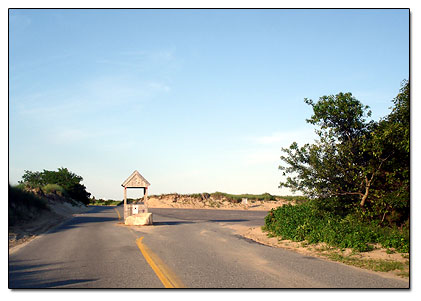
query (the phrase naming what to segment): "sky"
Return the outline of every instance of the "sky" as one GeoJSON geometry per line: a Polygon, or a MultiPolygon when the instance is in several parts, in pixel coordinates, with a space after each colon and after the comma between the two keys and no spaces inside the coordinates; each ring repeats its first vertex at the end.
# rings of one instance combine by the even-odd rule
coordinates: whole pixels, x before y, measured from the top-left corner
{"type": "MultiPolygon", "coordinates": [[[[25,170],[40,171],[65,167],[84,178],[83,183],[95,198],[120,199],[124,196],[121,184],[134,170],[138,170],[151,184],[148,194],[210,192],[292,194],[288,189],[278,187],[283,178],[280,169],[282,149],[295,141],[301,144],[315,140],[314,128],[305,121],[313,113],[303,98],[318,100],[320,96],[349,92],[372,110],[374,121],[387,115],[403,80],[409,78],[409,13],[406,9],[308,10],[302,9],[238,10],[36,10],[10,9],[9,14],[9,183],[17,184],[25,170]]],[[[136,197],[139,191],[128,191],[128,197],[136,197]]]]}

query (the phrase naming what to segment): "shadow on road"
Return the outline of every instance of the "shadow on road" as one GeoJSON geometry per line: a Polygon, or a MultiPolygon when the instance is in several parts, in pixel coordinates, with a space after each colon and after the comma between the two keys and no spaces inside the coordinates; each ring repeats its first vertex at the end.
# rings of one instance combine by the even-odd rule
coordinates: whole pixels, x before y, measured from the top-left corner
{"type": "Polygon", "coordinates": [[[216,222],[214,223],[221,222],[245,222],[250,220],[246,219],[217,219],[215,220],[209,220],[206,222],[216,222]]]}
{"type": "Polygon", "coordinates": [[[90,282],[98,280],[99,279],[66,279],[68,280],[49,279],[48,273],[53,272],[58,270],[62,271],[62,268],[54,268],[53,266],[61,263],[49,264],[33,264],[23,263],[27,260],[23,261],[9,261],[9,289],[30,288],[49,288],[60,287],[74,284],[90,282]]]}
{"type": "Polygon", "coordinates": [[[49,233],[55,233],[59,232],[78,227],[84,226],[85,224],[92,223],[100,223],[104,222],[115,221],[119,219],[117,217],[113,218],[109,217],[104,217],[84,216],[77,216],[58,227],[50,231],[49,233]]]}
{"type": "Polygon", "coordinates": [[[193,224],[196,222],[186,221],[167,221],[165,222],[153,222],[154,227],[155,226],[170,225],[189,224],[193,224]]]}
{"type": "Polygon", "coordinates": [[[100,206],[88,205],[87,207],[91,209],[91,210],[86,213],[99,213],[101,212],[114,210],[114,208],[118,208],[118,206],[100,206]]]}
{"type": "Polygon", "coordinates": [[[204,223],[209,222],[213,223],[226,222],[233,222],[231,223],[240,222],[244,222],[249,220],[243,219],[217,219],[215,220],[204,220],[184,221],[167,221],[153,222],[153,225],[157,226],[166,225],[172,225],[187,224],[204,223]]]}

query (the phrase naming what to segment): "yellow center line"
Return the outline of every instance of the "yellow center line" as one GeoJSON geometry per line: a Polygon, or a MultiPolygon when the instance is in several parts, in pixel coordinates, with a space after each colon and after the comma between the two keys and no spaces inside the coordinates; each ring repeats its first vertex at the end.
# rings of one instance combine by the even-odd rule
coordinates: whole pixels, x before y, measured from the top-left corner
{"type": "Polygon", "coordinates": [[[118,216],[119,221],[121,218],[120,214],[116,208],[113,209],[117,212],[118,216]]]}
{"type": "Polygon", "coordinates": [[[162,261],[159,257],[155,254],[145,245],[142,242],[143,237],[139,237],[136,241],[138,247],[142,253],[145,259],[151,267],[158,277],[163,284],[165,288],[185,288],[185,285],[177,277],[162,261]]]}

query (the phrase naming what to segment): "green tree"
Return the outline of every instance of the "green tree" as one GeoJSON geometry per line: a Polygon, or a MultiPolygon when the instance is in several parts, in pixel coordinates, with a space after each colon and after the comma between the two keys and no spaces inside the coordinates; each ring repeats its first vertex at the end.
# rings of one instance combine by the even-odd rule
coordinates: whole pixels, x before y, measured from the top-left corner
{"type": "Polygon", "coordinates": [[[378,200],[375,204],[378,207],[377,210],[382,212],[382,221],[388,216],[389,222],[398,220],[405,221],[409,216],[409,197],[410,175],[410,139],[409,135],[410,125],[410,112],[409,81],[403,81],[402,86],[398,95],[393,100],[394,105],[390,114],[379,121],[376,128],[372,133],[372,139],[373,147],[381,157],[387,159],[378,175],[378,180],[374,185],[374,193],[378,200]]]}
{"type": "Polygon", "coordinates": [[[282,150],[288,155],[280,157],[289,166],[280,166],[280,170],[284,170],[284,175],[291,174],[286,181],[280,184],[293,190],[300,190],[313,197],[322,198],[340,199],[345,203],[352,203],[356,198],[360,198],[360,203],[364,204],[365,191],[363,191],[364,178],[370,181],[366,166],[364,148],[364,138],[368,135],[371,122],[367,122],[366,118],[372,113],[349,93],[340,93],[336,95],[323,96],[316,103],[309,99],[305,99],[305,103],[311,105],[314,113],[307,122],[317,126],[316,131],[319,138],[314,144],[307,144],[300,148],[295,142],[287,149],[282,150]]]}
{"type": "MultiPolygon", "coordinates": [[[[319,201],[321,208],[341,214],[347,214],[351,208],[355,208],[357,204],[365,210],[369,207],[374,215],[383,214],[383,220],[388,207],[396,207],[391,200],[395,200],[396,194],[408,199],[409,195],[403,192],[409,189],[409,85],[406,81],[399,94],[394,100],[395,105],[390,115],[378,122],[368,120],[371,114],[369,107],[365,106],[349,93],[341,93],[334,95],[320,97],[316,103],[306,98],[304,102],[312,106],[313,114],[307,122],[315,125],[318,138],[313,144],[306,144],[300,148],[295,142],[288,148],[281,149],[286,154],[280,157],[286,164],[279,167],[287,177],[285,181],[280,183],[280,187],[287,187],[295,191],[299,190],[319,201]],[[389,204],[385,204],[385,195],[389,197],[389,204]],[[402,192],[402,184],[407,184],[402,192]],[[405,163],[400,162],[403,157],[405,163]]],[[[400,207],[405,207],[402,201],[400,207]]]]}
{"type": "Polygon", "coordinates": [[[24,174],[22,177],[22,181],[19,181],[20,184],[22,184],[28,188],[38,188],[44,186],[45,184],[43,181],[42,174],[39,172],[34,172],[26,170],[25,169],[24,174]]]}

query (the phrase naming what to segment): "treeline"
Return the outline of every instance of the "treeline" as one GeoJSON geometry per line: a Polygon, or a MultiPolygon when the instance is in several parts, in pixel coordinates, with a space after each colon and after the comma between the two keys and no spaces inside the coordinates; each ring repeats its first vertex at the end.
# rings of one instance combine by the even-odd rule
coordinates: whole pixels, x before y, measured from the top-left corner
{"type": "Polygon", "coordinates": [[[318,138],[314,143],[301,146],[294,142],[289,148],[283,148],[281,159],[284,163],[279,167],[286,178],[279,186],[289,188],[293,191],[301,191],[310,199],[309,203],[291,208],[287,206],[273,211],[266,217],[266,228],[274,234],[293,240],[306,240],[314,242],[322,241],[343,247],[351,247],[361,250],[370,250],[370,243],[380,243],[387,247],[393,247],[401,251],[409,251],[409,221],[410,163],[409,132],[410,128],[409,81],[404,81],[398,94],[394,99],[390,114],[377,121],[370,120],[371,111],[350,93],[341,93],[334,95],[320,97],[319,101],[304,100],[313,110],[313,115],[306,121],[315,126],[318,138]]]}
{"type": "Polygon", "coordinates": [[[41,192],[46,194],[53,193],[64,197],[68,197],[74,200],[81,202],[86,205],[90,202],[90,193],[86,191],[86,187],[81,182],[83,178],[70,171],[66,168],[59,168],[55,171],[43,170],[42,172],[25,170],[24,174],[17,187],[35,192],[41,192]]]}
{"type": "MultiPolygon", "coordinates": [[[[108,200],[102,199],[97,199],[94,197],[92,197],[89,202],[89,205],[102,206],[118,206],[122,204],[123,204],[124,201],[123,200],[119,200],[107,199],[108,200]]],[[[128,203],[131,203],[136,200],[132,199],[127,199],[128,203]]]]}

